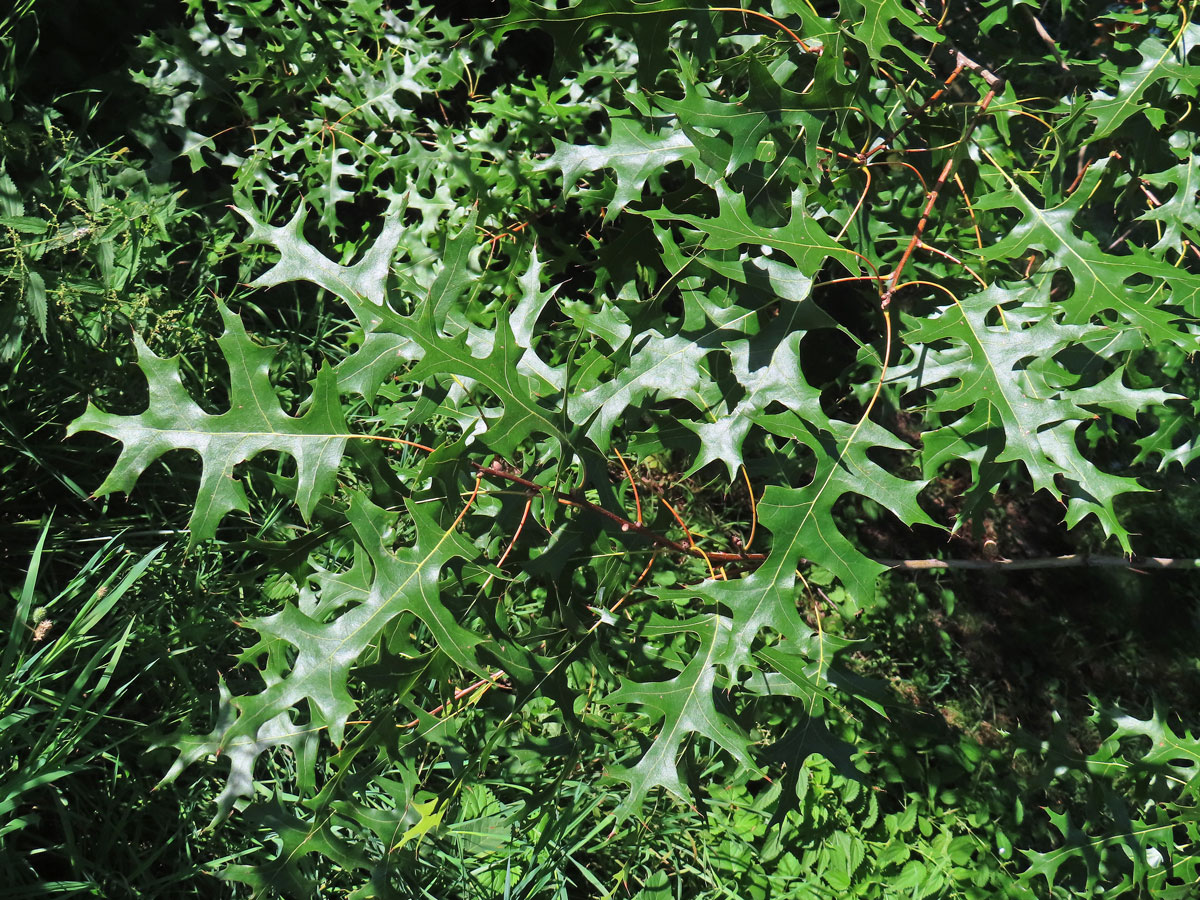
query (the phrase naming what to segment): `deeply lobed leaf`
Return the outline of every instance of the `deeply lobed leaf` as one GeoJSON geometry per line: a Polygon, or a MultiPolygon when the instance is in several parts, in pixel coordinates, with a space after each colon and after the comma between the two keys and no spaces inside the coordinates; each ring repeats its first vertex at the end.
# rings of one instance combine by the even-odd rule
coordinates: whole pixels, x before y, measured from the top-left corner
{"type": "Polygon", "coordinates": [[[230,372],[230,409],[222,414],[208,414],[189,396],[180,379],[178,360],[158,358],[137,336],[138,365],[149,383],[149,405],[145,412],[130,417],[107,413],[90,404],[84,414],[71,424],[68,435],[87,430],[102,433],[122,442],[121,455],[95,494],[99,496],[118,491],[130,492],[147,465],[171,450],[184,449],[200,454],[202,469],[199,487],[188,526],[192,544],[213,537],[223,517],[230,511],[249,511],[245,490],[233,474],[236,466],[269,449],[291,455],[296,462],[297,482],[296,499],[305,517],[311,514],[319,498],[331,491],[348,435],[333,373],[325,366],[318,373],[306,411],[295,417],[283,411],[268,375],[274,351],[251,341],[237,314],[221,306],[226,331],[217,341],[230,372]]]}

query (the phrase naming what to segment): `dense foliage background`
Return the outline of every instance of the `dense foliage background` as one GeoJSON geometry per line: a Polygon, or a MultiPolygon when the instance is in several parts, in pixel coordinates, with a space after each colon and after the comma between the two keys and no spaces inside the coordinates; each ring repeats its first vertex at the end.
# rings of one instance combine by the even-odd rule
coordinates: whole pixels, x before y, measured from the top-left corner
{"type": "Polygon", "coordinates": [[[1200,889],[1198,486],[1200,29],[1194,3],[760,2],[743,9],[615,0],[414,5],[286,0],[57,5],[19,0],[0,23],[0,599],[9,625],[0,658],[0,874],[8,896],[667,897],[1193,897],[1200,889]]]}

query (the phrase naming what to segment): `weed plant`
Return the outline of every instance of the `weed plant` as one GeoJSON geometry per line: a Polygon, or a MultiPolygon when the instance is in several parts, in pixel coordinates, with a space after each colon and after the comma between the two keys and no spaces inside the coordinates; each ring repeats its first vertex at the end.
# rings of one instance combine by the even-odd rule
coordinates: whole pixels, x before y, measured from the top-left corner
{"type": "Polygon", "coordinates": [[[0,19],[6,69],[0,98],[0,591],[9,625],[1,663],[0,873],[13,896],[692,898],[1194,896],[1198,886],[1195,572],[1136,570],[1196,553],[1197,114],[1190,100],[1200,82],[1194,3],[1098,4],[753,3],[742,11],[676,2],[401,6],[266,1],[88,6],[78,18],[27,0],[0,19]],[[1137,555],[1133,571],[1003,569],[1003,559],[1137,555]]]}

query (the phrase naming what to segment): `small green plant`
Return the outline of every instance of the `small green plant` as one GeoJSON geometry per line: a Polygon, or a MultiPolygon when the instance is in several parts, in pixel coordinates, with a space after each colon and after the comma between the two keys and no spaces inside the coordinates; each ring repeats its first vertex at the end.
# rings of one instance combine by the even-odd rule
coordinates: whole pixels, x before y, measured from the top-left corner
{"type": "MultiPolygon", "coordinates": [[[[218,257],[239,237],[245,259],[210,267],[253,282],[218,294],[217,354],[141,333],[134,340],[145,407],[94,400],[69,428],[116,439],[121,451],[97,495],[129,491],[172,451],[173,495],[187,498],[190,549],[221,536],[248,593],[243,645],[210,724],[184,723],[162,743],[177,752],[168,782],[213,758],[226,767],[213,825],[232,817],[259,844],[223,872],[255,893],[502,896],[986,896],[1194,888],[1193,769],[1120,742],[1139,733],[1193,752],[1173,722],[1121,720],[1082,768],[1121,764],[1148,775],[1128,790],[1146,809],[1110,804],[1081,830],[1061,811],[1033,825],[992,733],[963,734],[948,703],[936,731],[869,679],[868,624],[903,592],[879,593],[895,545],[940,555],[948,531],[996,525],[992,498],[1008,487],[1058,503],[1055,531],[1116,554],[1155,551],[1131,531],[1122,504],[1194,464],[1198,266],[1195,5],[1060,8],[1049,26],[1031,5],[990,2],[963,11],[916,2],[765,3],[742,9],[657,2],[512,3],[494,19],[444,22],[432,9],[222,2],[144,40],[133,80],[152,99],[129,129],[146,150],[145,200],[172,223],[183,221],[169,178],[234,205],[215,239],[218,257]],[[244,313],[289,342],[284,354],[252,337],[244,313]]],[[[0,183],[11,225],[10,305],[41,329],[40,294],[69,263],[28,239],[76,225],[34,224],[15,184],[0,183]]],[[[940,667],[902,684],[921,712],[965,670],[947,631],[894,667],[940,667]]],[[[101,201],[86,222],[104,278],[132,268],[140,233],[101,201]]],[[[925,585],[938,599],[893,611],[915,629],[954,598],[925,585]]],[[[1087,806],[1089,786],[1080,782],[1063,803],[1087,806]]]]}

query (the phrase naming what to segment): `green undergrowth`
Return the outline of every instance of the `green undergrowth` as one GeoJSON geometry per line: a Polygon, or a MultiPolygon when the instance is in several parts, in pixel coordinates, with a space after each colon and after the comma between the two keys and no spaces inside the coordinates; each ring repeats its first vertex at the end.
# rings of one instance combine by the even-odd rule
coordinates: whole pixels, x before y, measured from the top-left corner
{"type": "Polygon", "coordinates": [[[906,570],[899,560],[999,561],[1076,555],[1196,558],[1196,346],[1200,308],[1195,5],[758,2],[742,12],[671,1],[435,5],[194,0],[175,9],[137,3],[120,18],[99,2],[75,20],[38,2],[19,3],[0,24],[8,64],[0,100],[0,576],[8,621],[0,850],[14,895],[378,897],[1191,897],[1197,889],[1196,574],[1134,559],[1128,568],[906,570]]]}

